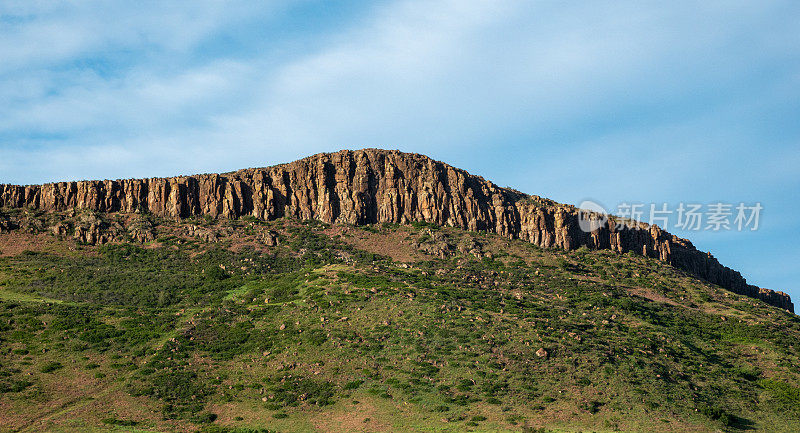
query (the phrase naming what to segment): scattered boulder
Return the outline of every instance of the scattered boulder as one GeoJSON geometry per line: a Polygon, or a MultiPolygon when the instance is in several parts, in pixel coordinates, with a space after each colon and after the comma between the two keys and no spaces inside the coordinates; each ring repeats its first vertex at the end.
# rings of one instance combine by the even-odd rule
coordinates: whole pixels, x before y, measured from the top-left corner
{"type": "Polygon", "coordinates": [[[436,256],[440,258],[445,258],[451,255],[453,247],[448,241],[447,237],[439,231],[428,228],[423,231],[422,235],[411,245],[415,248],[426,254],[436,256]]]}
{"type": "Polygon", "coordinates": [[[186,235],[199,238],[206,242],[212,243],[217,242],[220,237],[220,235],[212,228],[203,227],[194,225],[189,225],[185,231],[186,235]]]}
{"type": "Polygon", "coordinates": [[[157,235],[155,222],[151,218],[143,215],[139,215],[129,223],[128,230],[128,234],[133,241],[143,243],[154,241],[157,235]]]}
{"type": "Polygon", "coordinates": [[[13,226],[10,219],[6,215],[0,214],[0,233],[4,233],[9,232],[12,230],[13,226]]]}
{"type": "Polygon", "coordinates": [[[260,237],[260,241],[264,243],[267,246],[277,246],[279,243],[279,236],[277,232],[269,230],[262,233],[260,237]]]}
{"type": "Polygon", "coordinates": [[[481,243],[478,242],[473,238],[469,236],[463,239],[458,245],[457,249],[461,254],[470,255],[480,258],[484,257],[485,255],[483,251],[481,243]]]}

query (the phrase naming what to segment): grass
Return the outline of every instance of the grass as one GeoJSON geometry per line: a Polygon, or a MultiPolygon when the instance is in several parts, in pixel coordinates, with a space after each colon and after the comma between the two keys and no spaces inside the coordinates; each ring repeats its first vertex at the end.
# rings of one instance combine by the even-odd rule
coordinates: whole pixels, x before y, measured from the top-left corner
{"type": "Polygon", "coordinates": [[[65,253],[30,251],[0,259],[0,375],[0,403],[7,414],[0,429],[19,429],[32,422],[56,431],[82,419],[82,428],[100,431],[246,431],[257,428],[280,432],[361,430],[378,431],[616,431],[691,431],[797,429],[800,319],[752,299],[731,294],[651,259],[602,251],[552,251],[494,236],[426,225],[379,225],[367,229],[287,220],[258,224],[246,221],[204,222],[206,229],[228,233],[212,244],[182,234],[181,222],[156,221],[160,241],[149,245],[114,244],[65,253]],[[381,236],[409,239],[408,246],[431,233],[451,245],[444,256],[420,254],[421,261],[394,262],[381,236]],[[277,230],[281,245],[268,247],[259,244],[259,230],[277,230]],[[62,404],[88,401],[100,388],[115,397],[99,404],[62,404]],[[373,236],[375,249],[361,251],[347,241],[373,236]]]}
{"type": "Polygon", "coordinates": [[[0,290],[0,299],[7,302],[33,302],[55,304],[62,304],[65,302],[63,300],[38,296],[31,294],[20,293],[7,290],[0,290]]]}

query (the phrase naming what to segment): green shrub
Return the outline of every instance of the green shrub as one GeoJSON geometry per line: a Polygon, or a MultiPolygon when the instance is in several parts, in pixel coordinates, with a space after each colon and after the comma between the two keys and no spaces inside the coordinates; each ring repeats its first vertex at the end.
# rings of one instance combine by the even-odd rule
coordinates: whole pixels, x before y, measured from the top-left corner
{"type": "Polygon", "coordinates": [[[9,383],[4,381],[0,381],[0,393],[16,393],[21,392],[34,384],[30,381],[22,380],[14,380],[9,383]]]}
{"type": "Polygon", "coordinates": [[[106,424],[120,426],[135,426],[139,424],[139,422],[137,421],[117,419],[118,418],[105,418],[101,420],[104,424],[106,424]]]}
{"type": "Polygon", "coordinates": [[[346,390],[354,390],[359,388],[364,382],[363,380],[354,380],[349,382],[348,382],[344,385],[343,389],[346,390]]]}
{"type": "Polygon", "coordinates": [[[206,278],[212,281],[220,281],[225,279],[229,277],[229,274],[225,270],[218,266],[211,266],[205,269],[204,274],[206,278]]]}
{"type": "Polygon", "coordinates": [[[54,361],[44,364],[39,370],[43,373],[50,373],[60,369],[64,367],[63,366],[60,362],[54,361]]]}
{"type": "Polygon", "coordinates": [[[775,379],[763,379],[758,382],[760,386],[767,390],[777,401],[789,407],[798,408],[800,405],[800,387],[796,387],[788,383],[775,379]]]}

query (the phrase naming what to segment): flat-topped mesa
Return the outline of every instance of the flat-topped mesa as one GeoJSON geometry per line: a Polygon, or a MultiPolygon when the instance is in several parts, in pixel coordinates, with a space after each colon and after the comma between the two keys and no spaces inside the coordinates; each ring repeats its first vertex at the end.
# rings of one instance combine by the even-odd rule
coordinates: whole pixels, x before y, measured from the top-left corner
{"type": "Polygon", "coordinates": [[[510,238],[519,238],[543,247],[609,249],[622,253],[630,251],[658,259],[734,292],[760,299],[770,304],[793,312],[793,304],[787,294],[749,285],[739,273],[722,265],[710,254],[699,251],[687,240],[676,237],[655,226],[639,224],[637,228],[617,229],[613,223],[606,223],[591,233],[582,231],[578,223],[578,209],[539,197],[500,187],[479,177],[422,155],[374,149],[319,154],[293,162],[264,168],[254,168],[221,174],[206,174],[165,178],[64,182],[25,186],[0,185],[0,207],[29,208],[56,212],[79,208],[103,212],[148,212],[161,217],[182,218],[200,216],[235,218],[249,216],[267,220],[285,217],[347,223],[358,225],[385,222],[397,223],[426,222],[472,230],[493,232],[510,238]]]}

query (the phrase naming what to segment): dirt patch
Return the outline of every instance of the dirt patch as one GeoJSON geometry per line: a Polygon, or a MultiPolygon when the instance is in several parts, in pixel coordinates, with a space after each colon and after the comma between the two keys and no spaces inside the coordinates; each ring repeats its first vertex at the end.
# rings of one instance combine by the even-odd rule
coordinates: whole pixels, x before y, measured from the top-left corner
{"type": "Polygon", "coordinates": [[[370,232],[360,228],[354,228],[334,225],[324,232],[329,236],[341,235],[341,240],[346,243],[358,249],[383,256],[389,257],[395,261],[410,263],[415,262],[429,258],[412,246],[412,242],[408,237],[409,233],[407,229],[402,227],[394,229],[381,229],[376,232],[370,232]]]}
{"type": "MultiPolygon", "coordinates": [[[[32,234],[16,232],[0,234],[0,257],[9,257],[18,255],[25,251],[44,252],[61,255],[67,255],[76,251],[78,246],[74,240],[59,240],[50,234],[32,234]]],[[[94,247],[86,246],[81,246],[83,254],[93,254],[97,251],[94,247]]]]}
{"type": "Polygon", "coordinates": [[[627,287],[626,290],[631,294],[645,298],[652,301],[660,303],[664,303],[675,306],[684,306],[677,302],[663,295],[647,290],[639,288],[627,287]]]}
{"type": "Polygon", "coordinates": [[[313,424],[319,431],[324,432],[336,433],[343,432],[376,432],[389,431],[391,426],[383,421],[380,413],[375,406],[368,402],[361,402],[357,404],[348,403],[346,408],[341,411],[333,413],[320,413],[311,420],[313,424]]]}

